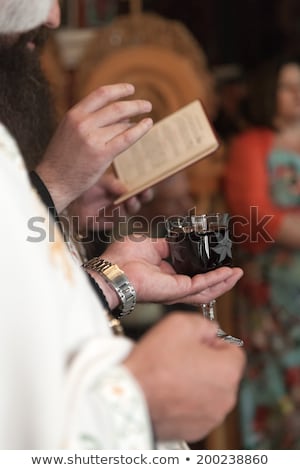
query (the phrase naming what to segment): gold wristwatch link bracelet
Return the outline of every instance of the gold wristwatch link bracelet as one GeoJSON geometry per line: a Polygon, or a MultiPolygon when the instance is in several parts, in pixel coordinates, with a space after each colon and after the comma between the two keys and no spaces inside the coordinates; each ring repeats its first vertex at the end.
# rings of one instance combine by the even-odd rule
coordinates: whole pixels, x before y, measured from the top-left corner
{"type": "Polygon", "coordinates": [[[100,274],[110,287],[115,290],[120,300],[120,303],[118,307],[117,314],[118,317],[123,317],[129,314],[134,310],[136,303],[136,292],[133,286],[128,279],[124,272],[115,264],[113,264],[108,261],[101,258],[96,257],[86,262],[82,265],[85,270],[92,270],[100,274]]]}

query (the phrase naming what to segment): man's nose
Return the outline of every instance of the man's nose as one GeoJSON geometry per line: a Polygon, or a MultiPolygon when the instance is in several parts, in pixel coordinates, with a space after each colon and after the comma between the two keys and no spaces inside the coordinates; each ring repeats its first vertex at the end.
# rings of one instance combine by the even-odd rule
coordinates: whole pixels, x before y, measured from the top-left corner
{"type": "Polygon", "coordinates": [[[54,29],[59,27],[60,26],[61,18],[61,12],[59,2],[59,0],[53,0],[53,4],[46,19],[44,23],[45,26],[51,29],[54,29]]]}

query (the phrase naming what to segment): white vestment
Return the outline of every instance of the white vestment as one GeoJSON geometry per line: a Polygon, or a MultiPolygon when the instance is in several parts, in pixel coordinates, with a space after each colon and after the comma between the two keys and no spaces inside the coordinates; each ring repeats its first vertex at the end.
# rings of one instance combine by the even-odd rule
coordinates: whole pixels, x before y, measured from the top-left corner
{"type": "Polygon", "coordinates": [[[153,449],[152,429],[144,396],[135,380],[121,363],[132,347],[132,342],[126,338],[113,336],[108,324],[105,311],[91,288],[85,275],[67,250],[62,238],[30,184],[18,149],[4,127],[0,125],[0,189],[1,193],[0,270],[1,292],[0,301],[0,449],[153,449]]]}

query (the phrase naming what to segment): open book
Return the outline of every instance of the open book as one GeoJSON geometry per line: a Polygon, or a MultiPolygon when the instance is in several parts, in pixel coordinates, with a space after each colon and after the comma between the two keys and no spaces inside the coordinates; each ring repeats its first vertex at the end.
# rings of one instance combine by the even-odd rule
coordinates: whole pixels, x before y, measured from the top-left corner
{"type": "Polygon", "coordinates": [[[214,152],[218,148],[219,144],[200,101],[196,100],[156,123],[151,130],[131,147],[115,158],[113,165],[118,177],[126,186],[128,191],[118,198],[114,204],[118,204],[169,177],[181,170],[214,152]]]}

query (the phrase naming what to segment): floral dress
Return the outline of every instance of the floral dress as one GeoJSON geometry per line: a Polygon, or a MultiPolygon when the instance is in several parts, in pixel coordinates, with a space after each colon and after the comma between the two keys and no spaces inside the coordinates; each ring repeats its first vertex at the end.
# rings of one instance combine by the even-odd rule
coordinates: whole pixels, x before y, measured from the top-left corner
{"type": "MultiPolygon", "coordinates": [[[[240,405],[243,446],[248,449],[300,449],[300,250],[285,248],[276,243],[269,248],[257,254],[241,254],[241,263],[246,274],[240,284],[240,289],[238,315],[239,333],[244,340],[248,355],[248,365],[240,394],[240,405]]],[[[273,204],[281,208],[295,211],[300,209],[300,155],[279,149],[273,149],[269,154],[266,162],[269,180],[269,191],[273,204]]]]}

